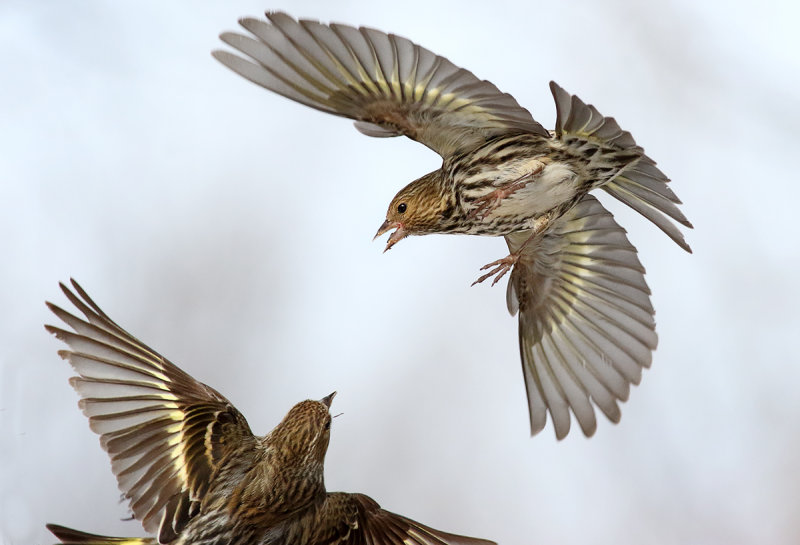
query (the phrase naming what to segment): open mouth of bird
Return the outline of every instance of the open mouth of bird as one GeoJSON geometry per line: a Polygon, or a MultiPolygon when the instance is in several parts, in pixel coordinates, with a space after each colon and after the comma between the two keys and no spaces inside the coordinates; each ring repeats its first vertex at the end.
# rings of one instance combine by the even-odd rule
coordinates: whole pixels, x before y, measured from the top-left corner
{"type": "Polygon", "coordinates": [[[388,251],[395,244],[407,236],[408,236],[408,232],[404,228],[402,224],[398,222],[392,222],[387,219],[379,228],[373,240],[377,239],[380,236],[393,229],[396,229],[389,237],[384,252],[388,251]]]}

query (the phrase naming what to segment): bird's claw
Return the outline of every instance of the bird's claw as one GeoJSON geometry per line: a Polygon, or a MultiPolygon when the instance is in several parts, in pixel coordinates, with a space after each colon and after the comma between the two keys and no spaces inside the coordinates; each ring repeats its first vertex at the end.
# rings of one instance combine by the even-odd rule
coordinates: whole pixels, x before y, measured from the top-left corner
{"type": "Polygon", "coordinates": [[[483,266],[480,270],[486,270],[492,268],[490,271],[480,277],[470,285],[472,286],[481,283],[493,276],[495,277],[491,285],[493,286],[514,267],[519,258],[519,254],[512,254],[483,266]]]}
{"type": "Polygon", "coordinates": [[[489,214],[499,206],[503,200],[517,191],[523,188],[530,182],[532,175],[526,175],[513,182],[498,188],[483,196],[478,198],[474,201],[477,206],[469,214],[470,219],[484,220],[489,214]]]}
{"type": "Polygon", "coordinates": [[[499,189],[475,200],[477,207],[471,211],[469,215],[470,219],[476,219],[480,221],[484,220],[492,211],[498,207],[503,199],[507,196],[504,190],[499,189]]]}

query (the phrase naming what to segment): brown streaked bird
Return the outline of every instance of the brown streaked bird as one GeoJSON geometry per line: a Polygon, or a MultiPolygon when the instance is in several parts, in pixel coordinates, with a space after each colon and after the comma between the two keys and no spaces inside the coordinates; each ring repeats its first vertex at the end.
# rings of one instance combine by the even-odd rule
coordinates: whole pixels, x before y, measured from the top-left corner
{"type": "Polygon", "coordinates": [[[50,303],[46,304],[72,331],[49,325],[45,328],[71,348],[59,352],[79,374],[69,381],[81,397],[79,404],[109,455],[118,484],[135,517],[154,538],[125,538],[98,536],[51,524],[47,527],[62,543],[78,545],[153,545],[157,543],[179,545],[364,545],[494,545],[491,541],[445,533],[384,510],[372,499],[362,494],[326,492],[323,473],[332,419],[329,410],[335,392],[317,401],[308,400],[297,403],[270,433],[262,437],[253,435],[245,419],[228,400],[212,388],[197,381],[113,322],[73,279],[72,290],[61,283],[62,291],[85,318],[78,317],[50,303]]]}
{"type": "Polygon", "coordinates": [[[283,13],[267,13],[268,22],[246,17],[239,22],[251,35],[226,32],[220,38],[244,56],[217,50],[212,54],[227,67],[258,85],[313,108],[355,120],[357,130],[376,138],[406,135],[442,155],[442,167],[408,184],[393,197],[376,237],[392,230],[386,250],[407,236],[440,233],[504,236],[510,255],[486,265],[476,284],[494,276],[493,284],[511,270],[507,290],[507,306],[512,315],[519,314],[519,338],[532,435],[544,429],[549,411],[558,439],[567,435],[573,413],[586,437],[596,432],[595,405],[613,422],[620,421],[619,401],[627,400],[631,384],[638,384],[657,344],[650,294],[636,251],[610,213],[588,192],[599,187],[649,219],[686,251],[692,252],[674,221],[692,227],[677,206],[681,202],[667,185],[668,179],[629,134],[613,120],[551,82],[557,113],[555,131],[547,131],[507,93],[409,40],[369,28],[294,19],[283,13]]]}

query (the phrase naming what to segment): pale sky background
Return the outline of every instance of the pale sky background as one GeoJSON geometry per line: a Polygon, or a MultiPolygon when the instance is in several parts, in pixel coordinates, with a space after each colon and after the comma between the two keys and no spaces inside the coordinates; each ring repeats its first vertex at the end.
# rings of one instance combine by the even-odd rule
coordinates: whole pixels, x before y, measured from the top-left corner
{"type": "Polygon", "coordinates": [[[325,478],[329,489],[366,492],[386,508],[440,529],[493,539],[502,544],[787,544],[800,542],[800,364],[797,355],[800,254],[796,162],[800,141],[800,9],[797,2],[458,2],[294,1],[51,1],[0,1],[0,309],[0,542],[11,545],[52,543],[46,521],[110,535],[144,535],[137,522],[128,522],[105,454],[76,406],[77,396],[66,382],[72,369],[55,354],[62,346],[41,328],[50,317],[43,300],[66,304],[56,282],[74,276],[116,321],[190,373],[232,399],[258,433],[267,433],[295,402],[339,391],[325,478]],[[601,419],[596,435],[588,441],[576,430],[558,443],[551,428],[530,439],[515,322],[505,310],[505,285],[469,287],[482,265],[506,254],[502,239],[434,236],[405,240],[387,254],[371,239],[397,189],[440,164],[437,155],[412,141],[367,139],[345,120],[307,109],[250,84],[211,59],[220,31],[236,29],[239,16],[262,14],[267,7],[303,17],[375,27],[409,37],[511,93],[548,128],[556,115],[547,85],[550,78],[618,120],[669,175],[695,230],[686,233],[695,255],[687,255],[645,219],[604,198],[641,253],[657,314],[660,343],[641,386],[633,389],[618,426],[601,419]]]}

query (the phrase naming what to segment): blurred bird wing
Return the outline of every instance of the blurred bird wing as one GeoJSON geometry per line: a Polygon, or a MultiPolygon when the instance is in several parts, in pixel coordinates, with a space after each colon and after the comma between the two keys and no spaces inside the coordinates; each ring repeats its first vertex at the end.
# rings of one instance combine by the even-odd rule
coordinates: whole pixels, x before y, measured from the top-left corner
{"type": "Polygon", "coordinates": [[[318,544],[327,543],[339,545],[497,545],[491,541],[448,533],[433,529],[402,516],[383,510],[376,502],[367,496],[360,494],[330,493],[320,514],[319,534],[311,543],[318,544]]]}
{"type": "MultiPolygon", "coordinates": [[[[619,422],[620,411],[616,401],[628,399],[630,384],[639,384],[643,367],[649,367],[657,339],[649,290],[636,251],[612,216],[594,197],[588,195],[548,229],[538,244],[534,241],[525,246],[509,280],[507,296],[508,307],[512,315],[519,311],[519,339],[528,399],[532,435],[542,430],[546,422],[546,412],[550,413],[558,440],[570,431],[570,408],[586,436],[591,436],[597,427],[592,402],[613,422],[619,422]]],[[[527,240],[530,232],[519,232],[505,237],[511,252],[517,251],[527,240]]]]}
{"type": "Polygon", "coordinates": [[[147,531],[158,531],[161,543],[170,542],[195,513],[208,487],[210,477],[227,449],[253,437],[245,418],[217,391],[197,381],[114,323],[73,279],[72,285],[77,295],[62,283],[61,288],[72,303],[87,319],[79,318],[50,303],[48,307],[75,332],[52,326],[44,326],[72,349],[59,352],[79,374],[70,381],[81,397],[79,405],[89,419],[91,429],[100,435],[101,444],[111,457],[112,469],[136,519],[140,520],[147,531]]]}
{"type": "Polygon", "coordinates": [[[327,25],[308,20],[298,21],[283,13],[267,12],[268,22],[252,18],[242,18],[239,23],[254,36],[226,32],[219,37],[244,56],[221,50],[214,51],[213,56],[232,70],[253,82],[285,97],[322,111],[356,120],[356,128],[364,134],[379,137],[404,135],[424,144],[444,157],[476,148],[488,138],[512,132],[530,132],[549,138],[549,133],[508,94],[502,93],[490,82],[480,80],[470,72],[404,38],[365,27],[357,28],[340,24],[327,25]]]}

